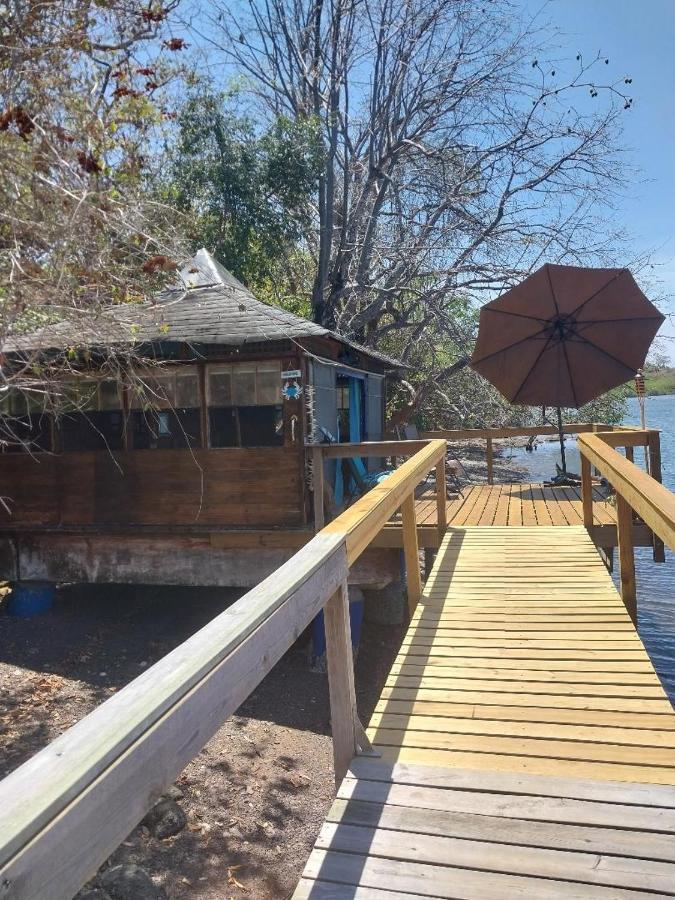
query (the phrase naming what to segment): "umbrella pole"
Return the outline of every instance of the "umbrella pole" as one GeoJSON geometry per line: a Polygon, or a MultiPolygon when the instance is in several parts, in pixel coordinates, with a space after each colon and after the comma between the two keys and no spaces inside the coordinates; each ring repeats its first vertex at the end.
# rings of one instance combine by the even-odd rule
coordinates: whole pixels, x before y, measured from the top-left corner
{"type": "Polygon", "coordinates": [[[562,412],[560,407],[557,407],[557,413],[559,436],[561,453],[562,469],[562,474],[567,474],[565,449],[564,442],[564,438],[562,418],[562,412]]]}

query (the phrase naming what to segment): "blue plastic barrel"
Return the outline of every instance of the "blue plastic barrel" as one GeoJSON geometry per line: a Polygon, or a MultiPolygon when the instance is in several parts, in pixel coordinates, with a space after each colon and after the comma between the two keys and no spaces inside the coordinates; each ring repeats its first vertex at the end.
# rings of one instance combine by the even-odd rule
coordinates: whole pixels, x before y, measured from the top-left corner
{"type": "Polygon", "coordinates": [[[53,606],[55,595],[55,584],[46,582],[16,582],[11,585],[11,592],[9,596],[7,610],[10,615],[20,618],[28,618],[49,611],[53,606]]]}

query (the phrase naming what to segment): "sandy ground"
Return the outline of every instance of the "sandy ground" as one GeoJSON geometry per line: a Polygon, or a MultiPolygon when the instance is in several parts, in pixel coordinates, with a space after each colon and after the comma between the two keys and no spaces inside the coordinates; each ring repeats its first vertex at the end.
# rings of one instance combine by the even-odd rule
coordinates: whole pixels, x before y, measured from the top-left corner
{"type": "MultiPolygon", "coordinates": [[[[145,827],[136,828],[108,862],[112,865],[122,862],[142,865],[171,900],[219,900],[242,897],[280,900],[291,895],[334,793],[326,676],[309,672],[306,641],[295,646],[177,779],[178,803],[187,814],[187,825],[177,836],[158,841],[145,827]]],[[[54,611],[25,621],[8,616],[0,603],[0,775],[5,775],[216,615],[236,594],[216,590],[104,586],[60,589],[54,611]]],[[[367,722],[400,641],[401,627],[365,625],[356,673],[359,710],[367,722]]]]}

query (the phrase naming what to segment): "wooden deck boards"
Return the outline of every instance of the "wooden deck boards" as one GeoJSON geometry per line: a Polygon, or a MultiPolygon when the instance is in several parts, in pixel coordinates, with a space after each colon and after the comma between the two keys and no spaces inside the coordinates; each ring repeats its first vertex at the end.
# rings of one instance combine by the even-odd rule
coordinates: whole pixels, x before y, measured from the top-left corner
{"type": "MultiPolygon", "coordinates": [[[[514,499],[510,486],[500,486],[499,492],[479,491],[461,515],[467,522],[495,516],[504,497],[522,525],[449,527],[425,590],[372,716],[368,733],[380,757],[355,759],[323,826],[295,895],[296,900],[393,900],[396,896],[436,898],[634,898],[675,897],[675,715],[613,584],[583,526],[539,525],[541,498],[533,485],[514,499]]],[[[573,522],[573,512],[560,502],[556,514],[573,522]]]]}
{"type": "MultiPolygon", "coordinates": [[[[463,497],[459,496],[448,502],[448,521],[450,525],[542,526],[551,525],[562,526],[582,524],[582,505],[580,489],[572,487],[545,487],[540,484],[519,483],[514,484],[480,485],[465,488],[463,497]]],[[[416,499],[417,526],[437,526],[437,510],[433,494],[426,492],[416,499]]],[[[615,508],[605,500],[597,487],[594,491],[594,525],[616,525],[615,508]]]]}

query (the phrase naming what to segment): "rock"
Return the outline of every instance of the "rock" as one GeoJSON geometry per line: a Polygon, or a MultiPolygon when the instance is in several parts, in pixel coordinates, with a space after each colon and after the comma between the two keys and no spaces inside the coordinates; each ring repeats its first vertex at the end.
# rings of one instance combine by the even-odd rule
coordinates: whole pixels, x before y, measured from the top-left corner
{"type": "Polygon", "coordinates": [[[187,823],[186,815],[180,806],[172,799],[163,799],[158,802],[143,819],[142,824],[148,828],[153,836],[159,839],[164,839],[179,833],[187,823]]]}
{"type": "Polygon", "coordinates": [[[94,888],[92,889],[84,889],[77,894],[74,900],[113,900],[108,893],[98,888],[94,888]]]}
{"type": "Polygon", "coordinates": [[[175,785],[172,785],[163,792],[162,797],[164,799],[169,799],[175,801],[180,800],[184,798],[184,794],[179,787],[175,785]]]}
{"type": "Polygon", "coordinates": [[[155,885],[147,872],[137,865],[119,865],[110,868],[98,879],[107,893],[112,900],[168,900],[162,888],[155,885]]]}

